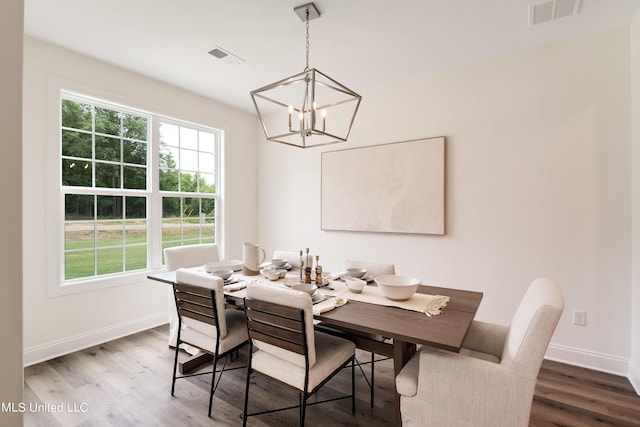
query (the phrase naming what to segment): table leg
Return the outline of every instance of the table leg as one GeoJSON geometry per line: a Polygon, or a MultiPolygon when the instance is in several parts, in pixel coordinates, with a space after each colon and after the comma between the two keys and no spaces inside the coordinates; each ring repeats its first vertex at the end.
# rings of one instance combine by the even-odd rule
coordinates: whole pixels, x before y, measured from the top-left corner
{"type": "MultiPolygon", "coordinates": [[[[416,349],[416,344],[393,339],[394,351],[394,379],[398,374],[404,366],[415,353],[416,349]]],[[[400,395],[394,391],[394,425],[398,427],[402,426],[400,407],[400,395]]]]}

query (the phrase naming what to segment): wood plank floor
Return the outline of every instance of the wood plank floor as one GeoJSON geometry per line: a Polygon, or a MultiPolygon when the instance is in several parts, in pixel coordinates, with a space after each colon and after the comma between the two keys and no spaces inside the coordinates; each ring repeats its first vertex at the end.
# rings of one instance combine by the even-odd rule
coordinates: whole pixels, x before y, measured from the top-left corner
{"type": "MultiPolygon", "coordinates": [[[[246,369],[225,372],[215,396],[213,420],[207,417],[208,395],[210,376],[205,375],[177,381],[175,398],[170,395],[173,352],[167,345],[168,328],[163,326],[25,368],[24,402],[28,406],[24,416],[24,426],[176,426],[236,426],[241,424],[246,369]]],[[[640,426],[640,399],[625,378],[549,361],[545,361],[540,373],[530,422],[530,426],[640,426]]],[[[311,426],[390,426],[393,394],[393,368],[390,359],[376,364],[376,399],[374,408],[370,408],[368,387],[361,374],[356,373],[356,415],[351,415],[349,399],[309,407],[306,423],[311,426]]],[[[287,404],[297,399],[296,394],[288,389],[274,384],[259,376],[253,376],[250,394],[250,411],[287,404]]],[[[249,419],[250,426],[292,426],[297,424],[297,411],[290,410],[249,419]]],[[[332,397],[350,390],[350,372],[344,370],[324,387],[318,398],[332,397]]],[[[245,348],[230,366],[244,366],[248,357],[245,348]]],[[[361,354],[359,360],[367,360],[369,355],[361,354]]]]}

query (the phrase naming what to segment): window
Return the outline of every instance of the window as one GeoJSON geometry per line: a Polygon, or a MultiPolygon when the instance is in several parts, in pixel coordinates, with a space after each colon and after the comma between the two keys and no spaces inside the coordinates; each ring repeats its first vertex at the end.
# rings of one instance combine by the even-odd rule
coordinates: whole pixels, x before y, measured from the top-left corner
{"type": "Polygon", "coordinates": [[[218,162],[222,131],[190,124],[64,92],[60,102],[60,188],[64,214],[63,267],[61,277],[63,284],[72,284],[98,278],[145,270],[162,263],[162,249],[169,246],[216,242],[216,205],[219,200],[217,185],[219,181],[218,162]],[[154,243],[152,236],[161,236],[161,243],[154,243]]]}
{"type": "Polygon", "coordinates": [[[162,248],[173,246],[201,243],[213,243],[215,232],[216,156],[217,139],[215,133],[161,121],[159,128],[160,154],[159,186],[162,197],[162,248]]]}

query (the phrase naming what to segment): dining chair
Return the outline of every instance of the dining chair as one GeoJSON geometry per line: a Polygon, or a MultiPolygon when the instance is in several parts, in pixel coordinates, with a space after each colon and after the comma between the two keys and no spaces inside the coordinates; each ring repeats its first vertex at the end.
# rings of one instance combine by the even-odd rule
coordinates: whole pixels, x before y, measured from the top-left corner
{"type": "MultiPolygon", "coordinates": [[[[197,244],[195,245],[176,246],[163,249],[164,255],[165,266],[168,271],[174,271],[180,268],[184,268],[200,266],[210,262],[220,261],[217,244],[197,244]]],[[[169,346],[173,348],[176,344],[178,332],[178,316],[175,305],[173,289],[169,288],[169,346]]],[[[193,354],[196,350],[183,345],[185,351],[193,354]]]]}
{"type": "Polygon", "coordinates": [[[459,354],[424,346],[413,356],[396,377],[396,390],[401,396],[402,426],[485,426],[497,427],[528,426],[536,380],[547,348],[564,308],[564,300],[561,289],[549,279],[539,278],[531,283],[514,315],[510,326],[506,326],[475,321],[471,325],[459,354]]]}
{"type": "MultiPolygon", "coordinates": [[[[370,352],[370,361],[366,362],[359,361],[356,357],[355,361],[370,389],[370,406],[374,408],[375,374],[375,363],[389,358],[386,356],[376,360],[374,348],[377,347],[376,343],[382,343],[389,340],[379,335],[367,334],[345,328],[341,328],[333,325],[329,326],[321,322],[316,326],[320,330],[330,334],[348,339],[353,339],[357,344],[361,350],[370,352]],[[370,377],[368,378],[362,367],[362,366],[370,363],[370,377]]],[[[367,274],[375,277],[379,275],[395,275],[395,265],[386,263],[374,262],[358,260],[346,260],[344,263],[344,269],[355,268],[363,268],[367,270],[367,274]]]]}
{"type": "Polygon", "coordinates": [[[312,395],[347,365],[351,363],[351,395],[345,395],[311,403],[316,404],[342,399],[351,398],[352,413],[355,413],[355,392],[354,369],[355,345],[350,341],[322,333],[314,330],[312,302],[309,294],[286,288],[279,288],[257,283],[249,283],[246,290],[245,309],[250,344],[242,425],[246,425],[248,417],[290,409],[299,408],[299,425],[304,426],[308,398],[312,395]],[[299,404],[280,408],[248,413],[248,406],[251,377],[252,373],[258,373],[299,391],[299,404]]]}
{"type": "Polygon", "coordinates": [[[176,271],[176,280],[173,285],[175,305],[178,316],[178,329],[174,360],[171,394],[174,397],[176,380],[182,378],[211,373],[212,377],[210,393],[208,415],[211,417],[214,394],[224,371],[239,368],[226,368],[226,358],[241,347],[248,343],[248,338],[245,315],[242,311],[233,309],[225,309],[223,282],[221,278],[201,272],[181,268],[176,271]],[[177,376],[177,370],[179,347],[183,343],[195,347],[213,356],[213,372],[194,373],[177,376]],[[225,358],[222,368],[217,370],[218,360],[225,358]],[[216,382],[216,372],[220,373],[216,382]]]}

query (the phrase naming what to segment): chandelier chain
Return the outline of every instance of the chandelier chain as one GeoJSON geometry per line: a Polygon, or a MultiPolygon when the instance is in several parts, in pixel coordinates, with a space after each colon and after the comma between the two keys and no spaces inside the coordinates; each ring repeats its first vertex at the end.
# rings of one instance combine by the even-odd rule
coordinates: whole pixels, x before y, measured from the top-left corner
{"type": "Polygon", "coordinates": [[[306,72],[309,68],[309,45],[310,47],[309,38],[309,10],[307,7],[306,14],[306,66],[304,70],[306,72]]]}

